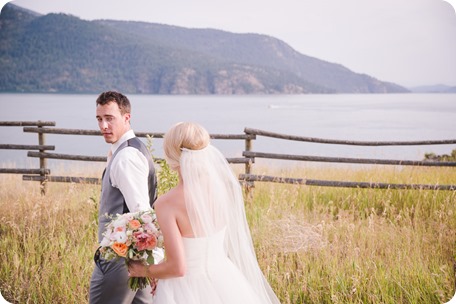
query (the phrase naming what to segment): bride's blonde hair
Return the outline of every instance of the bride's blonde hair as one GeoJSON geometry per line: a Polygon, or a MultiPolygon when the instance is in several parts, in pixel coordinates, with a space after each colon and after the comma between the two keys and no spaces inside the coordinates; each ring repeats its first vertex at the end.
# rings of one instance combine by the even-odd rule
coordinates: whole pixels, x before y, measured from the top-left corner
{"type": "Polygon", "coordinates": [[[180,122],[170,128],[164,137],[163,147],[166,160],[171,168],[175,170],[179,167],[179,163],[182,151],[182,149],[195,150],[200,150],[208,146],[210,139],[209,133],[199,124],[191,122],[180,122]]]}

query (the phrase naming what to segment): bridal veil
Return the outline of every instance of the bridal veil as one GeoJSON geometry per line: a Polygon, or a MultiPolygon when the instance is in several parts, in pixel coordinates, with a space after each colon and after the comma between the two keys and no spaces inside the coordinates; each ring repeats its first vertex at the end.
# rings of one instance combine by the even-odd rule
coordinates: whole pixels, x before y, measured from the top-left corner
{"type": "MultiPolygon", "coordinates": [[[[187,210],[195,237],[205,237],[213,235],[226,228],[225,248],[229,257],[245,276],[261,299],[263,303],[280,303],[263,274],[258,264],[255,253],[249,228],[246,217],[242,189],[238,180],[234,174],[227,161],[220,151],[209,143],[209,136],[204,128],[196,124],[190,123],[182,123],[181,127],[197,128],[193,131],[193,137],[206,136],[206,142],[186,145],[182,144],[180,152],[179,164],[170,164],[171,167],[179,167],[184,187],[185,199],[187,210]]],[[[165,146],[165,154],[170,153],[165,146]]]]}

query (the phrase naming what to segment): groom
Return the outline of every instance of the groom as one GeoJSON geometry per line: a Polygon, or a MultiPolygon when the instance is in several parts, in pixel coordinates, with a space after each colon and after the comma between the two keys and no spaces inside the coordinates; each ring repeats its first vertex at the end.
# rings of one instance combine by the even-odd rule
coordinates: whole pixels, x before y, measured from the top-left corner
{"type": "MultiPolygon", "coordinates": [[[[100,94],[96,101],[96,116],[100,130],[106,142],[112,144],[108,156],[107,166],[103,173],[99,211],[98,242],[102,240],[105,227],[109,220],[106,214],[113,215],[150,209],[157,196],[156,191],[157,181],[152,158],[146,146],[135,135],[130,125],[131,106],[127,97],[120,93],[112,91],[108,91],[100,94]]],[[[134,292],[128,288],[128,271],[124,260],[117,260],[107,261],[101,258],[98,249],[95,255],[95,265],[90,283],[89,304],[99,304],[111,303],[115,304],[146,303],[152,303],[151,287],[134,292]]]]}

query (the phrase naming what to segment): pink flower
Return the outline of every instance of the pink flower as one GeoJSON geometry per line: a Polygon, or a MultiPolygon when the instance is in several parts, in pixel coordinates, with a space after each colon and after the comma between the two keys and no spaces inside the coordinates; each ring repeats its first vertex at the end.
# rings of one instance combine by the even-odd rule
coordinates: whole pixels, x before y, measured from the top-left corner
{"type": "Polygon", "coordinates": [[[142,216],[141,214],[141,219],[144,223],[148,224],[146,223],[152,223],[152,221],[153,219],[151,215],[147,214],[143,214],[142,216]]]}
{"type": "Polygon", "coordinates": [[[151,250],[155,248],[157,244],[157,239],[154,234],[149,234],[142,232],[135,232],[133,236],[136,241],[135,243],[135,247],[136,247],[138,251],[149,250],[151,250]]]}
{"type": "Polygon", "coordinates": [[[155,234],[159,234],[159,232],[156,226],[151,223],[147,223],[144,225],[144,229],[155,234]]]}

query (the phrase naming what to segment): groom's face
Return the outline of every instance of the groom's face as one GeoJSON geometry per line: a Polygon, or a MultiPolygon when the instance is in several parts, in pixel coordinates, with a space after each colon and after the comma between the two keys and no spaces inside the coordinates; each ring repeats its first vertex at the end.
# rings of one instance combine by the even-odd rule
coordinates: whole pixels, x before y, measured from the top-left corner
{"type": "Polygon", "coordinates": [[[104,105],[98,105],[96,111],[96,116],[100,130],[106,142],[111,144],[117,142],[121,138],[123,134],[130,130],[130,113],[126,113],[122,114],[116,102],[110,102],[104,105]]]}

